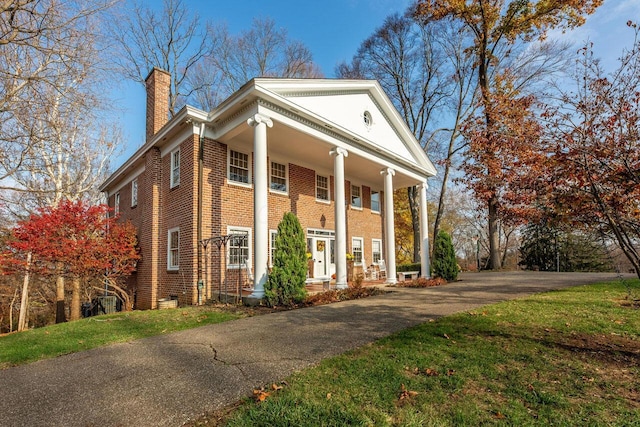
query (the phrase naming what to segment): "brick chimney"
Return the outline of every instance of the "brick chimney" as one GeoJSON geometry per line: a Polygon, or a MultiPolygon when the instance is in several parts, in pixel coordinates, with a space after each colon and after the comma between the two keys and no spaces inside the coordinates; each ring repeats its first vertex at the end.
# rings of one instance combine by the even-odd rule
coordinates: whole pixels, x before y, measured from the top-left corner
{"type": "Polygon", "coordinates": [[[171,79],[171,75],[167,72],[158,68],[153,68],[145,80],[146,86],[147,101],[146,110],[146,138],[148,142],[167,122],[169,117],[169,98],[171,79]]]}

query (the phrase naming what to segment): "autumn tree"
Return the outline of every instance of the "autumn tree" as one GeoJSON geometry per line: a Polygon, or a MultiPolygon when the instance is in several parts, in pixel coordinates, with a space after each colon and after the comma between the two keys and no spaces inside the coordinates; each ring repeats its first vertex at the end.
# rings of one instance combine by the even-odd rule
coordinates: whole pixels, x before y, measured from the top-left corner
{"type": "MultiPolygon", "coordinates": [[[[19,222],[13,232],[13,239],[8,243],[14,254],[13,260],[14,268],[24,268],[25,274],[34,273],[50,276],[62,275],[72,279],[73,291],[69,318],[74,321],[80,317],[80,296],[82,285],[95,278],[108,280],[116,291],[123,289],[117,283],[119,279],[130,274],[135,268],[136,263],[139,258],[134,227],[128,223],[116,222],[116,218],[108,216],[108,207],[104,205],[89,205],[79,201],[62,200],[56,207],[47,207],[39,209],[26,220],[19,222]]],[[[127,301],[126,293],[119,292],[119,296],[127,301]]]]}
{"type": "MultiPolygon", "coordinates": [[[[476,136],[484,131],[484,136],[480,138],[487,142],[500,135],[499,131],[502,126],[495,113],[510,101],[504,98],[505,94],[503,90],[495,91],[496,76],[507,77],[507,70],[501,69],[501,58],[509,57],[509,48],[519,42],[527,42],[544,39],[548,31],[553,28],[573,28],[584,23],[586,15],[594,12],[603,0],[540,0],[533,2],[529,1],[485,0],[421,0],[416,4],[415,15],[424,21],[437,20],[453,20],[461,23],[472,33],[472,41],[467,50],[474,60],[480,96],[479,104],[482,121],[477,122],[476,136]]],[[[501,267],[498,227],[500,211],[499,188],[493,188],[489,182],[480,198],[485,201],[487,210],[491,267],[495,269],[501,267]]],[[[477,163],[475,167],[483,169],[486,179],[496,181],[491,175],[496,169],[491,165],[496,162],[497,153],[492,152],[500,141],[495,141],[487,146],[477,145],[481,152],[471,154],[477,163]],[[483,165],[480,161],[488,162],[483,165]]],[[[515,87],[517,97],[521,92],[515,87]]]]}
{"type": "Polygon", "coordinates": [[[569,223],[603,235],[618,245],[640,277],[640,53],[639,29],[636,24],[628,22],[635,35],[632,47],[621,56],[617,69],[608,75],[593,55],[591,43],[580,50],[574,77],[575,89],[565,91],[557,105],[548,109],[545,114],[547,121],[547,143],[550,154],[548,167],[549,181],[549,191],[544,198],[545,207],[553,209],[554,214],[569,223]]]}

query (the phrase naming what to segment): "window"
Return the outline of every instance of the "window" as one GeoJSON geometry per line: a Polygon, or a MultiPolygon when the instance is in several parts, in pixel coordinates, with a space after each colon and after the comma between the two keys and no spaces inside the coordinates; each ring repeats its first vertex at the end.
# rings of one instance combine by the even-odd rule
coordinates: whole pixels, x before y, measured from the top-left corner
{"type": "Polygon", "coordinates": [[[173,228],[168,231],[168,243],[167,266],[168,270],[179,270],[179,245],[180,241],[179,228],[173,228]]]}
{"type": "Polygon", "coordinates": [[[227,246],[228,250],[228,257],[227,268],[241,268],[242,264],[246,262],[247,266],[251,265],[250,241],[251,237],[250,235],[251,229],[244,227],[228,227],[228,235],[233,235],[228,242],[227,246]]]}
{"type": "Polygon", "coordinates": [[[382,258],[382,241],[379,239],[372,239],[372,261],[374,264],[378,264],[382,258]]]}
{"type": "Polygon", "coordinates": [[[371,114],[369,111],[364,111],[363,116],[363,121],[365,125],[365,127],[370,128],[373,122],[371,114]]]}
{"type": "Polygon", "coordinates": [[[115,194],[114,199],[114,215],[118,216],[120,209],[120,194],[119,192],[115,194]]]}
{"type": "Polygon", "coordinates": [[[229,172],[228,179],[233,182],[245,184],[249,184],[249,155],[244,153],[238,152],[230,149],[229,154],[229,172]]]}
{"type": "Polygon", "coordinates": [[[273,191],[285,193],[287,192],[287,165],[274,162],[271,162],[270,177],[270,189],[273,191]]]}
{"type": "Polygon", "coordinates": [[[361,209],[362,207],[361,186],[351,185],[351,206],[357,209],[361,209]]]}
{"type": "Polygon", "coordinates": [[[377,191],[373,191],[372,189],[371,194],[371,211],[373,212],[380,213],[380,193],[377,191]]]}
{"type": "Polygon", "coordinates": [[[330,201],[329,192],[329,178],[325,176],[316,175],[316,199],[322,201],[330,201]]]}
{"type": "Polygon", "coordinates": [[[131,186],[131,207],[133,207],[137,206],[138,200],[138,180],[137,178],[132,181],[131,186]]]}
{"type": "Polygon", "coordinates": [[[179,149],[171,153],[171,167],[170,184],[170,188],[174,188],[180,184],[180,151],[179,149]]]}
{"type": "Polygon", "coordinates": [[[273,263],[275,252],[275,243],[277,235],[277,230],[270,230],[270,247],[269,260],[269,264],[272,268],[273,267],[273,263]]]}
{"type": "Polygon", "coordinates": [[[354,237],[353,239],[352,237],[352,252],[354,259],[354,264],[356,265],[360,265],[362,264],[363,252],[363,242],[362,238],[358,238],[354,237]]]}

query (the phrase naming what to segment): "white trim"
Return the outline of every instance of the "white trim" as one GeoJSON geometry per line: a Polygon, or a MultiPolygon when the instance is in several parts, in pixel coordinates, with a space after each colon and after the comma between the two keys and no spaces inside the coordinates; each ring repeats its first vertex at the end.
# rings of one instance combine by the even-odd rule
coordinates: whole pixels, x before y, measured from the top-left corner
{"type": "Polygon", "coordinates": [[[181,160],[180,147],[170,153],[170,165],[169,169],[170,177],[170,188],[174,188],[180,185],[181,164],[181,160]],[[174,163],[177,155],[177,168],[174,163]],[[177,179],[174,173],[177,169],[177,179]]]}
{"type": "Polygon", "coordinates": [[[331,203],[330,179],[330,175],[326,175],[318,174],[316,170],[315,175],[314,181],[315,193],[315,198],[317,202],[329,204],[331,203]],[[327,182],[326,183],[327,199],[319,199],[318,196],[318,177],[320,177],[325,178],[327,182]]]}
{"type": "Polygon", "coordinates": [[[120,192],[116,192],[114,196],[114,214],[115,216],[119,215],[120,211],[120,192]]]}
{"type": "MultiPolygon", "coordinates": [[[[251,268],[253,260],[252,247],[252,227],[247,227],[227,225],[227,235],[234,234],[234,230],[241,233],[247,232],[247,244],[248,254],[246,260],[246,265],[251,268]]],[[[238,269],[243,268],[244,263],[242,261],[237,264],[230,264],[230,250],[233,244],[231,240],[227,243],[226,252],[226,269],[238,269]]]]}
{"type": "Polygon", "coordinates": [[[288,195],[289,193],[289,162],[280,162],[275,159],[269,159],[269,192],[277,194],[288,195]],[[273,179],[272,168],[273,164],[284,166],[285,174],[285,191],[273,189],[271,186],[272,184],[272,177],[273,179]]]}
{"type": "Polygon", "coordinates": [[[226,165],[227,163],[226,174],[226,182],[231,185],[235,185],[247,188],[252,188],[252,153],[232,148],[228,146],[227,149],[227,158],[226,165]],[[230,162],[231,158],[231,150],[237,153],[246,155],[247,157],[248,182],[246,183],[241,182],[230,179],[231,173],[231,166],[230,162]]]}
{"type": "Polygon", "coordinates": [[[379,260],[383,260],[383,254],[382,250],[383,248],[382,243],[382,239],[374,238],[372,239],[371,250],[371,256],[372,264],[378,265],[379,261],[379,260]],[[379,247],[379,252],[380,256],[378,262],[374,261],[374,253],[375,255],[374,247],[374,243],[378,243],[379,247]]]}
{"type": "Polygon", "coordinates": [[[167,271],[178,271],[180,263],[180,231],[179,227],[175,227],[167,230],[167,271]],[[177,250],[177,264],[172,264],[172,255],[171,236],[173,232],[177,232],[178,241],[176,250],[177,250]]]}
{"type": "Polygon", "coordinates": [[[350,195],[349,206],[353,209],[358,210],[362,210],[363,208],[363,203],[362,186],[360,185],[351,184],[350,187],[350,195]],[[354,199],[353,191],[354,187],[359,189],[359,195],[358,197],[360,201],[360,206],[357,206],[353,204],[353,197],[354,199]]]}
{"type": "Polygon", "coordinates": [[[362,265],[362,260],[365,259],[364,243],[364,239],[361,237],[352,237],[351,252],[351,253],[354,257],[354,265],[362,265]],[[360,262],[356,262],[355,259],[354,242],[356,242],[357,240],[360,244],[361,255],[361,259],[360,262]]]}
{"type": "Polygon", "coordinates": [[[277,236],[277,230],[275,229],[270,229],[269,232],[269,266],[273,268],[273,252],[275,248],[274,247],[274,236],[277,236]]]}
{"type": "Polygon", "coordinates": [[[138,202],[138,179],[137,177],[132,180],[131,181],[131,206],[132,208],[137,206],[138,202]]]}
{"type": "Polygon", "coordinates": [[[143,165],[133,171],[122,176],[126,177],[118,183],[118,185],[113,188],[110,194],[113,194],[119,191],[126,186],[130,184],[133,179],[137,179],[145,170],[145,165],[143,165]]]}

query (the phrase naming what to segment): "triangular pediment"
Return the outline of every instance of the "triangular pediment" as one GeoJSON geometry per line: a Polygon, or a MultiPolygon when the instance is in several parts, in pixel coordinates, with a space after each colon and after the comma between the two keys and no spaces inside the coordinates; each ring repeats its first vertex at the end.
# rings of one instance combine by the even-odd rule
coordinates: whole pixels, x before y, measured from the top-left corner
{"type": "Polygon", "coordinates": [[[309,113],[335,128],[348,131],[370,147],[371,151],[379,153],[391,153],[396,157],[427,170],[431,174],[435,174],[435,169],[424,152],[377,83],[373,81],[360,81],[324,80],[306,85],[301,84],[292,86],[276,80],[258,81],[258,85],[285,99],[291,104],[295,104],[299,110],[309,113]]]}

